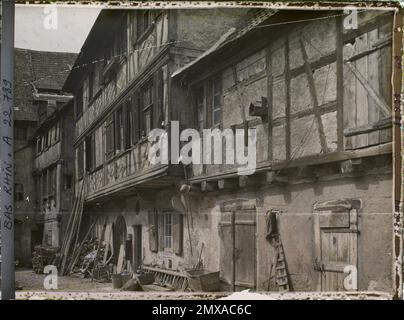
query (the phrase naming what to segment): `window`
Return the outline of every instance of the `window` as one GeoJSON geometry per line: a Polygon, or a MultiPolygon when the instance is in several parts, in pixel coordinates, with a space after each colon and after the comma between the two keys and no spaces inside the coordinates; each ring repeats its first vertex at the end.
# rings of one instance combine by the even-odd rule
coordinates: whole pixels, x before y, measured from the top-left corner
{"type": "Polygon", "coordinates": [[[27,128],[25,127],[20,127],[16,126],[15,131],[15,138],[16,140],[25,141],[27,140],[27,128]]]}
{"type": "Polygon", "coordinates": [[[205,121],[205,96],[204,89],[205,88],[201,87],[195,90],[195,101],[197,117],[197,125],[199,130],[201,131],[204,129],[205,121]]]}
{"type": "Polygon", "coordinates": [[[114,146],[114,119],[113,115],[112,115],[108,117],[105,124],[106,144],[106,158],[107,160],[111,158],[114,154],[115,147],[114,146]]]}
{"type": "Polygon", "coordinates": [[[89,87],[90,89],[89,83],[89,79],[88,77],[84,80],[83,85],[83,110],[87,108],[89,103],[90,96],[89,95],[90,92],[89,87]]]}
{"type": "Polygon", "coordinates": [[[86,138],[86,171],[93,171],[95,168],[96,159],[95,148],[95,135],[94,133],[87,137],[86,138]]]}
{"type": "Polygon", "coordinates": [[[125,125],[123,109],[121,106],[116,112],[116,117],[115,115],[116,123],[116,136],[115,134],[116,139],[115,143],[116,149],[118,152],[124,149],[125,143],[124,139],[125,137],[125,125]]]}
{"type": "Polygon", "coordinates": [[[172,214],[170,213],[164,213],[163,229],[164,235],[164,249],[171,249],[172,247],[172,214]]]}
{"type": "Polygon", "coordinates": [[[84,156],[83,143],[82,143],[78,146],[77,151],[77,175],[79,179],[83,176],[84,166],[84,156]]]}
{"type": "Polygon", "coordinates": [[[82,115],[83,111],[83,88],[80,88],[76,94],[76,117],[77,119],[82,115]]]}
{"type": "Polygon", "coordinates": [[[219,77],[215,78],[212,82],[212,122],[213,126],[214,126],[221,123],[222,119],[222,93],[221,78],[219,77]]]}
{"type": "Polygon", "coordinates": [[[36,141],[37,145],[37,154],[40,154],[42,151],[42,136],[38,136],[36,141]]]}
{"type": "Polygon", "coordinates": [[[23,184],[15,184],[14,187],[14,193],[15,201],[23,201],[24,199],[24,188],[23,184]]]}
{"type": "Polygon", "coordinates": [[[63,180],[64,182],[64,189],[66,190],[70,190],[72,187],[72,175],[70,174],[64,174],[63,180]]]}
{"type": "Polygon", "coordinates": [[[143,130],[142,134],[146,137],[152,128],[153,118],[153,85],[154,84],[150,83],[144,87],[142,91],[142,104],[143,122],[142,126],[143,130]]]}
{"type": "Polygon", "coordinates": [[[49,131],[47,131],[44,136],[44,149],[47,149],[49,145],[49,131]]]}

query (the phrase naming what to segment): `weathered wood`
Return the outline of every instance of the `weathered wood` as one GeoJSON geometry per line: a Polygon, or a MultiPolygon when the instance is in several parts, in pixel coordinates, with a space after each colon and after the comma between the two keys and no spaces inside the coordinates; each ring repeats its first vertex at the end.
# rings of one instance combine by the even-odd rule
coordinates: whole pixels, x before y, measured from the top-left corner
{"type": "Polygon", "coordinates": [[[70,275],[73,271],[79,257],[81,253],[84,243],[86,242],[95,226],[97,221],[94,221],[92,225],[90,227],[83,239],[80,245],[73,255],[73,258],[71,263],[69,267],[69,273],[70,275]]]}
{"type": "Polygon", "coordinates": [[[285,36],[285,52],[284,50],[285,56],[285,92],[286,96],[285,117],[285,136],[286,160],[290,160],[291,156],[291,140],[290,133],[291,135],[290,125],[290,121],[291,99],[291,93],[290,84],[291,80],[290,69],[290,64],[289,49],[290,51],[289,42],[289,36],[285,36]]]}
{"type": "Polygon", "coordinates": [[[360,82],[369,95],[376,103],[376,104],[385,117],[389,116],[391,115],[391,111],[389,107],[382,97],[380,97],[376,91],[371,87],[369,83],[364,76],[360,73],[358,69],[351,64],[353,63],[347,62],[346,64],[348,67],[360,82]]]}
{"type": "MultiPolygon", "coordinates": [[[[392,122],[391,118],[386,118],[388,119],[383,119],[376,123],[367,124],[359,127],[353,128],[348,128],[344,129],[343,133],[345,137],[350,137],[355,135],[373,132],[376,130],[380,130],[382,129],[389,128],[392,126],[392,122]]],[[[376,144],[376,142],[373,143],[376,144]]]]}
{"type": "Polygon", "coordinates": [[[344,91],[344,84],[343,61],[343,26],[343,22],[342,17],[336,17],[336,33],[337,31],[336,40],[336,60],[337,82],[337,97],[336,95],[337,103],[337,150],[342,152],[344,145],[344,139],[343,135],[344,123],[344,99],[343,95],[344,91]]]}

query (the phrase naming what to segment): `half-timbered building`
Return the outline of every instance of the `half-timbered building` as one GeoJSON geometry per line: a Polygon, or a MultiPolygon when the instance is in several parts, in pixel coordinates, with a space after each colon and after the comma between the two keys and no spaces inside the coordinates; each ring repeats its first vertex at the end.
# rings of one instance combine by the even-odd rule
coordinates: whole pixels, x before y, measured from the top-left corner
{"type": "Polygon", "coordinates": [[[187,172],[188,183],[192,186],[189,196],[194,250],[204,243],[203,262],[207,269],[220,271],[223,288],[233,290],[252,288],[263,290],[329,291],[350,290],[391,290],[393,286],[392,197],[392,13],[371,11],[357,13],[358,26],[351,26],[349,18],[340,11],[324,13],[252,10],[244,24],[229,34],[209,52],[176,72],[173,76],[174,87],[183,92],[183,100],[175,105],[173,112],[176,118],[200,131],[207,129],[256,130],[256,169],[254,174],[239,176],[236,164],[190,165],[187,172]]]}

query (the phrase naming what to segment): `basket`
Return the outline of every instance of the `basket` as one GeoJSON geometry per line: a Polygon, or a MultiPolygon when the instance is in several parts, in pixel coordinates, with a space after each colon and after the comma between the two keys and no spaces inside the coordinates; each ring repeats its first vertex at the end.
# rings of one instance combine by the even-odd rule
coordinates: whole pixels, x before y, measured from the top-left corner
{"type": "Polygon", "coordinates": [[[220,290],[219,271],[215,272],[210,271],[203,269],[199,270],[186,270],[188,281],[189,286],[192,291],[205,292],[214,292],[220,290]]]}

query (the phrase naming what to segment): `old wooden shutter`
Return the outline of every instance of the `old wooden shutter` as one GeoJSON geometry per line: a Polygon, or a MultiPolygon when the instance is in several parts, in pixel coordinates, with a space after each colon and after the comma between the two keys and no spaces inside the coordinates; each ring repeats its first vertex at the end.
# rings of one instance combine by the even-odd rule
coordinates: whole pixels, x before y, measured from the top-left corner
{"type": "Polygon", "coordinates": [[[132,96],[131,103],[131,108],[132,134],[132,143],[135,144],[137,143],[140,137],[140,130],[141,130],[140,126],[139,101],[139,97],[137,93],[136,93],[132,96]]]}
{"type": "Polygon", "coordinates": [[[153,210],[152,210],[148,212],[149,230],[149,248],[151,252],[157,252],[158,250],[158,234],[159,236],[158,229],[158,219],[157,212],[153,210]]]}
{"type": "Polygon", "coordinates": [[[132,124],[131,117],[131,104],[132,98],[130,98],[126,101],[125,108],[125,133],[124,131],[125,139],[125,149],[126,149],[130,148],[131,142],[131,122],[132,124]]]}
{"type": "Polygon", "coordinates": [[[153,128],[161,128],[162,120],[163,122],[163,110],[164,86],[163,73],[162,69],[159,69],[155,76],[154,83],[155,81],[155,88],[154,95],[155,93],[153,108],[154,108],[153,113],[153,128]]]}
{"type": "Polygon", "coordinates": [[[114,153],[114,141],[115,137],[114,126],[114,115],[112,115],[108,117],[106,121],[106,158],[109,159],[111,158],[114,153]]]}
{"type": "Polygon", "coordinates": [[[178,255],[182,255],[183,251],[183,214],[173,213],[173,224],[172,228],[173,240],[173,249],[174,253],[178,255]]]}
{"type": "Polygon", "coordinates": [[[344,103],[344,143],[345,149],[355,149],[383,143],[391,141],[391,59],[391,32],[392,28],[390,23],[380,23],[372,25],[361,34],[354,33],[350,34],[344,29],[347,34],[343,44],[344,66],[344,89],[343,93],[344,103]]]}

